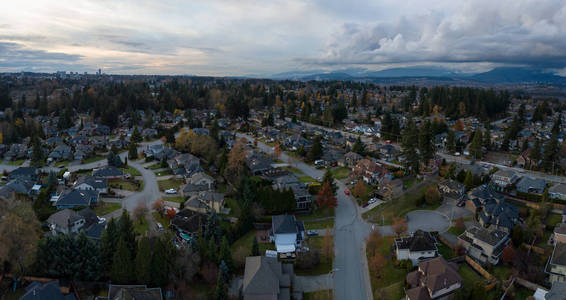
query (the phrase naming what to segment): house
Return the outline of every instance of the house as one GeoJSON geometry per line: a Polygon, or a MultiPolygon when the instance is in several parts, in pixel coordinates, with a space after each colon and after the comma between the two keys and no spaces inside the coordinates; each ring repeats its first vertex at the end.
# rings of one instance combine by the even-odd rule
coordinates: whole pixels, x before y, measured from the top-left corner
{"type": "Polygon", "coordinates": [[[224,194],[209,191],[205,191],[192,196],[185,203],[185,207],[192,210],[203,213],[206,213],[212,210],[219,214],[224,206],[224,194]]]}
{"type": "Polygon", "coordinates": [[[147,158],[153,158],[159,161],[163,159],[168,160],[178,155],[177,151],[161,144],[157,144],[153,145],[148,145],[144,152],[147,158]]]}
{"type": "Polygon", "coordinates": [[[339,165],[342,164],[341,166],[343,167],[347,167],[351,168],[355,166],[359,161],[363,159],[363,155],[362,157],[360,154],[353,152],[349,152],[345,154],[343,158],[343,163],[340,163],[339,161],[339,165]]]}
{"type": "Polygon", "coordinates": [[[186,241],[190,240],[193,236],[197,234],[199,230],[203,229],[206,221],[206,215],[187,209],[183,209],[175,214],[174,218],[170,221],[171,225],[184,240],[186,241]]]}
{"type": "Polygon", "coordinates": [[[273,163],[272,159],[260,153],[253,151],[247,158],[247,165],[253,175],[260,175],[264,172],[272,168],[272,163],[273,163]]]}
{"type": "Polygon", "coordinates": [[[305,236],[305,231],[304,222],[296,220],[295,216],[285,214],[283,215],[276,215],[272,217],[272,227],[270,231],[270,242],[274,242],[278,253],[288,253],[295,252],[296,247],[300,246],[305,236]]]}
{"type": "Polygon", "coordinates": [[[363,181],[369,184],[373,184],[378,183],[379,179],[386,171],[376,163],[368,159],[362,159],[351,169],[354,175],[362,177],[363,181]]]}
{"type": "Polygon", "coordinates": [[[93,204],[97,203],[99,194],[100,193],[96,191],[86,190],[66,190],[59,196],[55,204],[57,209],[61,209],[78,207],[89,206],[93,204]]]}
{"type": "Polygon", "coordinates": [[[189,178],[188,183],[195,185],[204,185],[208,186],[209,190],[214,188],[215,180],[213,177],[203,172],[198,172],[194,174],[189,178]]]}
{"type": "Polygon", "coordinates": [[[146,128],[142,130],[141,135],[144,139],[147,139],[157,137],[158,133],[159,132],[155,129],[151,128],[146,128]]]}
{"type": "MultiPolygon", "coordinates": [[[[564,299],[564,295],[566,295],[566,283],[562,282],[554,281],[556,282],[553,282],[550,290],[545,294],[544,298],[540,298],[540,299],[549,300],[560,300],[564,299]]],[[[536,296],[536,292],[534,296],[535,300],[539,300],[536,296]]],[[[539,290],[538,288],[537,291],[539,290]]]]}
{"type": "Polygon", "coordinates": [[[510,232],[513,228],[519,221],[519,216],[517,208],[512,204],[506,202],[490,199],[481,204],[481,210],[478,215],[479,222],[482,226],[487,227],[498,229],[505,231],[510,232]]]}
{"type": "Polygon", "coordinates": [[[69,209],[64,209],[51,215],[46,221],[53,235],[59,234],[63,234],[76,233],[84,226],[86,222],[85,218],[78,213],[73,210],[69,209]]]}
{"type": "Polygon", "coordinates": [[[35,281],[28,286],[24,295],[19,298],[21,300],[73,300],[77,299],[73,293],[69,293],[69,287],[60,286],[58,281],[54,280],[46,283],[42,283],[38,281],[35,281]]]}
{"type": "Polygon", "coordinates": [[[541,195],[544,191],[546,187],[546,181],[543,179],[536,179],[528,176],[524,176],[517,182],[516,187],[517,191],[523,193],[528,194],[532,194],[541,195]]]}
{"type": "Polygon", "coordinates": [[[184,154],[179,154],[175,156],[167,161],[171,169],[175,170],[176,169],[183,168],[188,171],[193,171],[199,168],[200,166],[200,159],[193,155],[189,153],[182,153],[184,154]]]}
{"type": "Polygon", "coordinates": [[[290,174],[288,174],[281,176],[277,177],[274,181],[272,187],[279,190],[292,189],[294,197],[296,201],[296,208],[300,210],[303,209],[308,209],[310,206],[312,201],[312,197],[308,190],[306,185],[302,182],[295,176],[290,174]]]}
{"type": "Polygon", "coordinates": [[[556,242],[554,248],[554,249],[545,269],[545,272],[549,274],[549,280],[551,283],[558,282],[566,282],[566,243],[556,242]]]}
{"type": "Polygon", "coordinates": [[[295,277],[293,268],[293,264],[286,264],[279,262],[276,258],[261,256],[255,256],[251,257],[246,257],[245,269],[241,292],[244,300],[267,299],[275,300],[302,299],[302,290],[300,286],[294,286],[295,281],[295,277]]]}
{"type": "Polygon", "coordinates": [[[107,186],[108,186],[106,178],[101,178],[95,177],[88,175],[84,175],[86,176],[81,176],[74,182],[73,189],[84,190],[90,190],[97,191],[102,194],[106,194],[107,192],[107,186]]]}
{"type": "Polygon", "coordinates": [[[5,189],[9,189],[15,193],[17,197],[22,198],[20,199],[25,199],[30,195],[34,194],[34,187],[36,187],[36,183],[35,185],[34,182],[17,178],[10,181],[3,187],[5,189]]]}
{"type": "MultiPolygon", "coordinates": [[[[527,149],[521,153],[517,159],[517,166],[523,168],[530,166],[531,166],[532,162],[529,156],[530,150],[531,149],[527,149]]],[[[537,162],[534,163],[537,164],[537,162]]]]}
{"type": "Polygon", "coordinates": [[[550,198],[555,199],[566,200],[566,184],[564,183],[558,183],[560,184],[556,184],[550,187],[548,191],[548,194],[550,198]]]}
{"type": "Polygon", "coordinates": [[[428,232],[417,230],[412,236],[395,239],[395,247],[396,255],[398,260],[406,260],[408,259],[412,261],[413,265],[417,265],[419,262],[436,257],[438,255],[438,251],[436,239],[428,232]]]}
{"type": "Polygon", "coordinates": [[[97,168],[93,169],[92,174],[93,178],[94,177],[109,179],[116,179],[120,178],[124,175],[123,171],[113,166],[103,166],[105,167],[97,168]]]}
{"type": "Polygon", "coordinates": [[[458,237],[458,245],[461,245],[466,251],[468,256],[481,263],[494,265],[498,264],[501,255],[503,250],[510,240],[509,233],[504,231],[495,229],[491,230],[474,226],[468,229],[458,237]]]}
{"type": "Polygon", "coordinates": [[[514,184],[518,181],[520,177],[514,171],[510,170],[498,170],[498,171],[494,173],[491,177],[491,182],[496,185],[496,190],[499,191],[505,191],[507,190],[514,184]]]}
{"type": "Polygon", "coordinates": [[[109,284],[108,295],[108,300],[162,300],[163,296],[160,288],[149,288],[145,285],[119,285],[109,284]]]}
{"type": "Polygon", "coordinates": [[[419,263],[417,270],[412,272],[407,275],[406,280],[408,284],[411,288],[406,290],[406,300],[444,299],[462,287],[462,279],[457,272],[458,266],[454,263],[448,263],[441,256],[427,261],[419,263]]]}
{"type": "Polygon", "coordinates": [[[438,184],[438,188],[444,200],[451,201],[456,204],[462,201],[465,201],[466,197],[466,186],[454,180],[444,180],[438,184]]]}
{"type": "Polygon", "coordinates": [[[466,201],[466,208],[470,210],[475,213],[481,208],[481,206],[489,200],[504,201],[504,196],[498,193],[493,191],[492,189],[485,185],[480,186],[473,189],[468,192],[467,196],[471,201],[466,201]]]}
{"type": "Polygon", "coordinates": [[[394,160],[396,156],[400,151],[397,149],[391,144],[386,144],[379,147],[379,152],[382,158],[388,161],[394,160]]]}
{"type": "Polygon", "coordinates": [[[211,190],[210,186],[207,184],[193,184],[190,183],[183,185],[180,192],[183,197],[188,197],[194,195],[198,193],[207,191],[211,190]]]}
{"type": "Polygon", "coordinates": [[[36,182],[38,178],[38,169],[35,167],[18,167],[18,168],[14,170],[9,173],[8,177],[10,180],[17,179],[36,182]]]}
{"type": "Polygon", "coordinates": [[[66,145],[58,145],[48,156],[48,161],[49,161],[70,160],[73,156],[71,147],[70,147],[66,145]]]}

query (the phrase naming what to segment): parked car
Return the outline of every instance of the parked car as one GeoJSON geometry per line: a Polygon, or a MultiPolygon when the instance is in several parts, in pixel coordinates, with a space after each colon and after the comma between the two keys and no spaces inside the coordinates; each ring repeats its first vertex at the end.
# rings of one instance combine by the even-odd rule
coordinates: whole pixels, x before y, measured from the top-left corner
{"type": "Polygon", "coordinates": [[[368,202],[364,202],[362,205],[363,208],[367,207],[369,204],[368,202]]]}
{"type": "Polygon", "coordinates": [[[124,178],[128,180],[131,178],[131,175],[128,173],[124,175],[124,178]]]}
{"type": "Polygon", "coordinates": [[[157,230],[159,231],[163,231],[164,228],[161,223],[157,222],[157,230]]]}
{"type": "Polygon", "coordinates": [[[308,230],[307,232],[307,236],[318,236],[318,232],[315,230],[308,230]]]}
{"type": "Polygon", "coordinates": [[[377,199],[375,198],[371,198],[368,202],[368,204],[372,204],[376,202],[377,199]]]}
{"type": "Polygon", "coordinates": [[[345,195],[350,195],[350,191],[347,189],[345,189],[344,192],[345,195]]]}
{"type": "Polygon", "coordinates": [[[178,192],[174,189],[168,189],[164,192],[167,194],[175,194],[178,192]]]}
{"type": "Polygon", "coordinates": [[[102,224],[106,222],[106,218],[102,217],[98,217],[97,215],[98,221],[99,222],[97,223],[102,224]]]}

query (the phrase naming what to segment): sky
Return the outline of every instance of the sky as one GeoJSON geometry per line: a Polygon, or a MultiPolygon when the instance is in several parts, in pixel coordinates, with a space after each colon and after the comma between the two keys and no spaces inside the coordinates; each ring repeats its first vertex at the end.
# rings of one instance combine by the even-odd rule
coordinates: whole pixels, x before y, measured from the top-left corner
{"type": "Polygon", "coordinates": [[[438,66],[465,73],[486,71],[499,66],[518,66],[533,67],[566,76],[566,0],[383,0],[379,1],[341,0],[192,0],[188,1],[172,0],[148,1],[136,0],[18,0],[4,2],[0,15],[0,72],[32,71],[41,72],[67,71],[92,73],[99,69],[108,74],[182,74],[228,76],[265,76],[290,71],[363,69],[372,70],[411,66],[438,66]]]}

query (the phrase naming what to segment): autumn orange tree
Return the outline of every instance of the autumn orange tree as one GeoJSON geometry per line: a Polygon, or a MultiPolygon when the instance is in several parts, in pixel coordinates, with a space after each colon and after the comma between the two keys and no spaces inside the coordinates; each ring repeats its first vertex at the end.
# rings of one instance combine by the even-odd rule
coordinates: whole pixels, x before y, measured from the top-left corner
{"type": "Polygon", "coordinates": [[[400,235],[403,233],[407,231],[407,226],[408,228],[407,222],[405,218],[401,217],[402,218],[395,218],[393,222],[392,229],[396,234],[396,235],[400,235]]]}
{"type": "Polygon", "coordinates": [[[159,213],[161,217],[162,216],[163,216],[164,211],[164,207],[165,207],[163,199],[157,199],[152,205],[152,209],[159,213]]]}
{"type": "Polygon", "coordinates": [[[366,243],[366,247],[367,251],[371,254],[371,256],[375,255],[376,252],[379,246],[380,245],[381,245],[383,240],[381,235],[379,231],[378,231],[373,230],[370,234],[367,239],[366,243]]]}
{"type": "Polygon", "coordinates": [[[352,194],[356,197],[361,198],[359,199],[365,200],[366,197],[367,199],[367,195],[368,193],[367,188],[365,184],[362,180],[359,180],[352,190],[352,194]]]}
{"type": "Polygon", "coordinates": [[[509,264],[511,263],[515,255],[515,251],[510,243],[503,249],[502,255],[501,253],[501,258],[504,263],[509,264]]]}
{"type": "Polygon", "coordinates": [[[246,169],[246,158],[244,144],[240,141],[238,141],[231,150],[228,155],[228,162],[225,171],[226,178],[233,183],[238,183],[245,173],[246,169]]]}
{"type": "Polygon", "coordinates": [[[277,140],[274,147],[274,157],[275,159],[279,159],[280,156],[282,152],[279,141],[277,140]]]}
{"type": "Polygon", "coordinates": [[[370,258],[369,262],[369,266],[370,270],[376,274],[379,279],[381,274],[381,272],[387,263],[386,259],[385,258],[381,253],[377,252],[370,258]]]}
{"type": "Polygon", "coordinates": [[[322,208],[335,208],[337,205],[337,200],[332,189],[332,188],[328,182],[325,182],[322,186],[318,193],[317,199],[316,201],[318,206],[322,208]]]}
{"type": "Polygon", "coordinates": [[[145,215],[148,213],[148,209],[145,204],[146,203],[140,202],[134,210],[133,213],[135,219],[141,224],[143,223],[145,215]]]}

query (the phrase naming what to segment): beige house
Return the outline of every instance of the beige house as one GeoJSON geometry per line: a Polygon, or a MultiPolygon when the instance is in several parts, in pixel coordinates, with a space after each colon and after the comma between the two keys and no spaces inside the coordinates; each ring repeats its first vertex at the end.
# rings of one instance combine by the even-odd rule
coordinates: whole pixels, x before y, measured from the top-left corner
{"type": "Polygon", "coordinates": [[[198,212],[203,213],[207,213],[213,210],[219,214],[224,206],[224,194],[210,191],[205,191],[192,196],[185,202],[185,208],[198,212]]]}
{"type": "Polygon", "coordinates": [[[468,229],[458,237],[458,244],[465,248],[469,256],[485,264],[489,263],[495,265],[498,263],[503,250],[509,241],[509,233],[496,229],[492,230],[484,228],[472,227],[468,229]]]}
{"type": "Polygon", "coordinates": [[[551,283],[556,282],[566,282],[566,243],[558,242],[555,245],[552,255],[549,260],[546,267],[546,271],[549,275],[549,280],[551,283]]]}
{"type": "Polygon", "coordinates": [[[406,290],[406,295],[405,299],[410,300],[418,300],[443,299],[450,296],[457,290],[462,287],[462,279],[457,272],[458,266],[453,263],[449,263],[441,257],[438,257],[433,259],[420,263],[417,270],[408,274],[406,279],[411,288],[406,290]]]}

